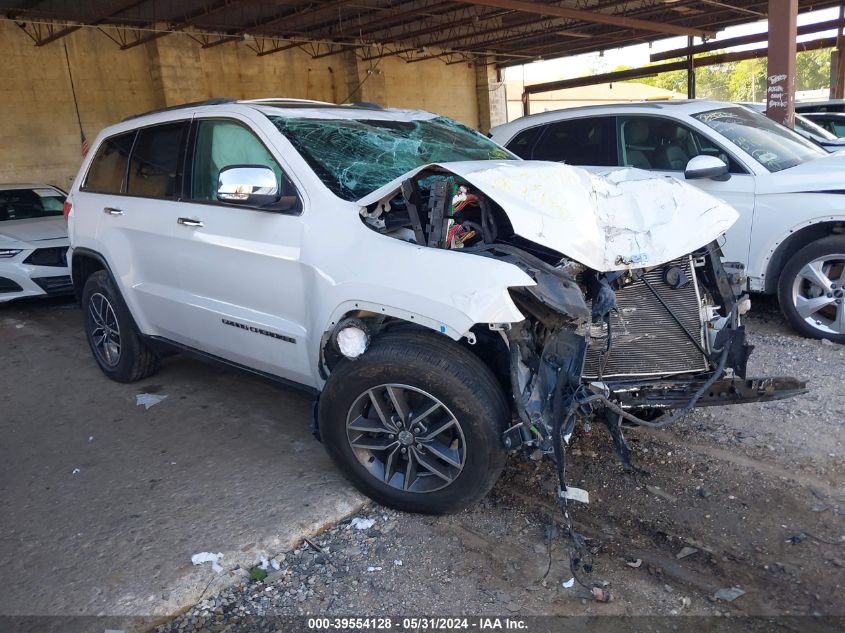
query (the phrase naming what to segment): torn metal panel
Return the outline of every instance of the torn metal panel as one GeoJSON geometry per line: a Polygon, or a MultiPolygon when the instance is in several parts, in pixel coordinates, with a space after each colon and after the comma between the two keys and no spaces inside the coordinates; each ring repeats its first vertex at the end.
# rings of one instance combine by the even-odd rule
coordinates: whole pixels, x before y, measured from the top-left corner
{"type": "Polygon", "coordinates": [[[597,175],[575,167],[551,162],[482,160],[430,164],[417,167],[359,199],[358,204],[366,207],[394,195],[402,182],[426,170],[449,172],[469,182],[501,207],[519,236],[563,254],[596,271],[612,271],[653,267],[687,254],[718,238],[737,220],[738,214],[732,207],[700,190],[668,177],[655,176],[642,170],[624,169],[597,175]]]}

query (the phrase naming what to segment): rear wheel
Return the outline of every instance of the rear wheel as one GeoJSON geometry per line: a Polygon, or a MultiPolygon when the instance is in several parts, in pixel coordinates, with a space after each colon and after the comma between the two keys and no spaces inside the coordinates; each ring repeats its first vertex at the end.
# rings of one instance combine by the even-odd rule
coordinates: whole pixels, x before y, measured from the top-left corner
{"type": "Polygon", "coordinates": [[[412,331],[386,334],[374,341],[370,349],[358,360],[341,362],[334,370],[320,398],[319,413],[320,432],[330,456],[357,488],[380,503],[402,510],[429,513],[442,513],[458,511],[477,501],[489,491],[501,473],[506,457],[501,438],[509,418],[509,409],[503,393],[490,370],[473,355],[441,335],[412,331]]]}
{"type": "Polygon", "coordinates": [[[823,338],[845,344],[845,237],[833,236],[812,243],[800,250],[791,257],[784,268],[779,279],[778,296],[782,311],[793,327],[803,335],[814,338],[823,338]]]}
{"type": "Polygon", "coordinates": [[[85,284],[82,295],[82,306],[85,313],[85,329],[87,338],[95,359],[103,372],[110,378],[119,382],[133,382],[148,377],[158,370],[158,358],[144,344],[137,332],[128,310],[114,287],[111,279],[106,271],[100,270],[90,275],[85,284]]]}

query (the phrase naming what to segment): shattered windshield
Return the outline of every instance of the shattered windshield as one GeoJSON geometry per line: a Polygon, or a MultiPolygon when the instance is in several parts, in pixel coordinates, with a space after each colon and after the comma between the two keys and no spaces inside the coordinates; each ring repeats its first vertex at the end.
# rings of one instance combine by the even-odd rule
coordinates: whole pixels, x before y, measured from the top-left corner
{"type": "Polygon", "coordinates": [[[325,119],[270,116],[271,121],[303,157],[326,186],[341,199],[355,201],[414,168],[430,163],[456,161],[518,159],[513,155],[478,133],[445,117],[406,121],[369,119],[325,119]]]}
{"type": "Polygon", "coordinates": [[[727,107],[692,115],[697,119],[709,127],[727,138],[753,157],[758,162],[771,172],[777,172],[825,155],[826,151],[788,128],[773,121],[766,116],[742,107],[727,107]]]}

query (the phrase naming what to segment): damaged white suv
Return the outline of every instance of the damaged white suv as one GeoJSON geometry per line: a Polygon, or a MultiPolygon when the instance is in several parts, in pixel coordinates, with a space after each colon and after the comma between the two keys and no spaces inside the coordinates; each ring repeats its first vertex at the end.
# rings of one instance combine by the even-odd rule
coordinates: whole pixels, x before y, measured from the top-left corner
{"type": "Polygon", "coordinates": [[[74,287],[85,312],[87,337],[98,365],[112,380],[135,381],[154,373],[164,353],[184,350],[299,386],[319,397],[314,426],[335,461],[357,487],[378,501],[407,511],[456,511],[484,495],[498,478],[508,450],[531,445],[563,461],[561,438],[571,433],[575,420],[597,415],[608,425],[621,458],[629,466],[621,420],[663,426],[698,406],[778,399],[804,391],[804,384],[790,378],[746,379],[748,351],[739,317],[748,306],[735,292],[744,282],[741,267],[722,265],[717,239],[738,217],[731,207],[677,180],[622,170],[608,179],[557,163],[522,161],[483,136],[448,119],[425,112],[280,100],[190,105],[137,117],[101,131],[69,194],[70,262],[74,287]]]}

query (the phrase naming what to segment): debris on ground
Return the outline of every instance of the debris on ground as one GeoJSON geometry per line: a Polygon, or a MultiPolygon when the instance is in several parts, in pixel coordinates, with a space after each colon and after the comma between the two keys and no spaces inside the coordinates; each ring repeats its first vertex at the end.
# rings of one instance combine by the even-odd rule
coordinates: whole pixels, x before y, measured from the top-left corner
{"type": "Polygon", "coordinates": [[[561,583],[562,587],[567,588],[571,588],[573,587],[575,582],[575,579],[576,578],[572,577],[567,580],[562,581],[561,583]]]}
{"type": "Polygon", "coordinates": [[[212,568],[216,573],[220,573],[223,571],[223,567],[219,563],[223,556],[222,553],[202,552],[195,554],[190,558],[193,565],[199,565],[203,563],[209,562],[212,564],[212,568]]]}
{"type": "Polygon", "coordinates": [[[359,530],[367,530],[371,528],[375,523],[374,519],[354,517],[348,527],[359,530]]]}
{"type": "Polygon", "coordinates": [[[638,558],[634,560],[626,560],[626,565],[630,567],[635,569],[639,568],[642,564],[642,559],[638,558]]]}
{"type": "Polygon", "coordinates": [[[268,577],[268,572],[264,569],[259,566],[254,566],[249,571],[249,576],[250,580],[259,582],[264,580],[268,577]]]}
{"type": "Polygon", "coordinates": [[[605,582],[602,584],[594,584],[591,589],[591,593],[594,599],[598,602],[609,602],[612,600],[612,596],[608,586],[605,582]]]}
{"type": "Polygon", "coordinates": [[[136,406],[144,406],[145,410],[149,410],[151,407],[156,405],[168,397],[167,395],[163,395],[147,393],[136,394],[136,406]]]}
{"type": "Polygon", "coordinates": [[[669,493],[664,491],[660,487],[651,485],[647,485],[646,488],[650,493],[667,501],[673,503],[677,503],[677,498],[669,493]]]}
{"type": "Polygon", "coordinates": [[[685,546],[674,556],[679,560],[700,552],[698,548],[693,547],[685,546]]]}
{"type": "Polygon", "coordinates": [[[732,587],[730,588],[721,588],[714,593],[714,599],[723,601],[732,602],[747,592],[737,587],[732,587]]]}

